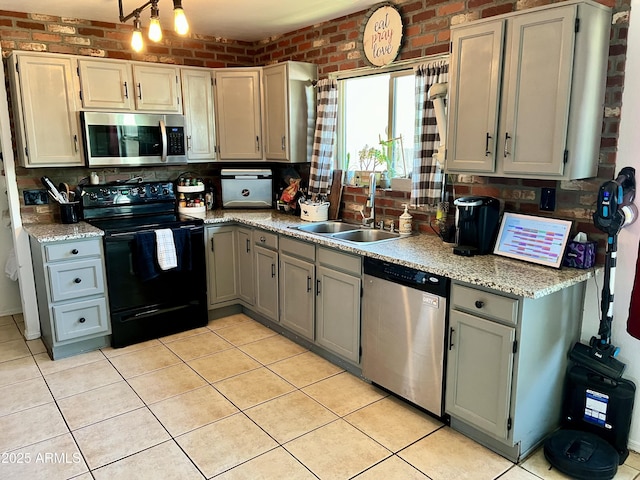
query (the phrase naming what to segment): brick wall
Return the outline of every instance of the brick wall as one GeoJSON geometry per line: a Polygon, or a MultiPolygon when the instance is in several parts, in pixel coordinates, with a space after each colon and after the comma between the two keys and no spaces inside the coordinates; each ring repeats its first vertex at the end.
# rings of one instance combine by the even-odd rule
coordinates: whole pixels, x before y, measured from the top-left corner
{"type": "MultiPolygon", "coordinates": [[[[358,13],[260,41],[255,44],[193,34],[186,40],[168,33],[160,46],[149,46],[145,54],[133,54],[128,45],[132,26],[49,16],[0,11],[0,42],[5,53],[14,49],[42,51],[212,67],[247,65],[263,65],[286,60],[308,61],[318,64],[321,78],[331,73],[366,66],[359,49],[360,29],[367,12],[358,13]]],[[[609,55],[609,64],[598,178],[567,182],[496,178],[464,175],[450,176],[457,196],[468,194],[491,195],[503,199],[507,210],[544,215],[538,210],[540,187],[557,188],[557,208],[552,216],[574,220],[579,230],[587,232],[600,240],[600,259],[604,251],[604,236],[590,223],[598,188],[603,181],[611,179],[623,165],[615,165],[619,123],[623,109],[621,104],[630,6],[629,0],[602,0],[603,4],[613,8],[613,16],[609,55]]],[[[450,25],[556,2],[549,0],[397,0],[405,27],[403,43],[399,58],[406,60],[448,51],[450,25]]],[[[401,204],[407,201],[405,194],[398,192],[383,192],[381,198],[379,215],[392,217],[401,212],[401,204]]],[[[362,203],[365,195],[363,188],[349,187],[344,196],[347,216],[353,214],[349,204],[362,203]]],[[[430,211],[412,212],[418,228],[427,233],[430,211]]],[[[44,173],[19,169],[20,182],[32,182],[44,173]]],[[[76,176],[86,176],[86,169],[77,169],[76,176]]],[[[122,174],[116,169],[111,175],[122,174]]]]}

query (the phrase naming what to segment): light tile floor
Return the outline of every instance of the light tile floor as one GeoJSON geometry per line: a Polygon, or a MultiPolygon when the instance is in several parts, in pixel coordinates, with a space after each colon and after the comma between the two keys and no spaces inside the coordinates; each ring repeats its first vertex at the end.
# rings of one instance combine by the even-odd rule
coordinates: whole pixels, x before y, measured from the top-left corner
{"type": "MultiPolygon", "coordinates": [[[[52,362],[40,340],[23,342],[20,332],[23,328],[21,316],[0,316],[0,479],[203,479],[325,479],[394,480],[431,479],[436,480],[481,479],[524,480],[568,478],[551,469],[540,450],[517,466],[415,409],[372,386],[243,315],[234,315],[210,322],[209,326],[120,349],[106,349],[52,362]]],[[[640,455],[633,453],[614,477],[619,480],[635,479],[640,473],[640,455]]]]}

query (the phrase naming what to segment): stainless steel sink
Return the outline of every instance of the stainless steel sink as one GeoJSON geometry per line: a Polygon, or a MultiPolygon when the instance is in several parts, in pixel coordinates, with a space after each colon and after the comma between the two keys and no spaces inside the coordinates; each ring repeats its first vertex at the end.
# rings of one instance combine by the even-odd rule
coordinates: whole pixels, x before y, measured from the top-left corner
{"type": "Polygon", "coordinates": [[[369,242],[376,242],[400,238],[400,235],[397,233],[374,229],[361,229],[350,231],[337,233],[332,235],[332,238],[360,243],[369,242]]]}
{"type": "Polygon", "coordinates": [[[327,221],[325,222],[313,223],[296,227],[299,231],[300,230],[312,233],[325,234],[332,234],[338,232],[344,232],[353,230],[357,230],[361,228],[360,226],[341,222],[333,221],[327,221]]]}
{"type": "Polygon", "coordinates": [[[299,230],[340,240],[358,243],[372,243],[402,238],[398,233],[368,228],[364,228],[360,225],[350,224],[337,221],[326,221],[293,227],[299,230]]]}

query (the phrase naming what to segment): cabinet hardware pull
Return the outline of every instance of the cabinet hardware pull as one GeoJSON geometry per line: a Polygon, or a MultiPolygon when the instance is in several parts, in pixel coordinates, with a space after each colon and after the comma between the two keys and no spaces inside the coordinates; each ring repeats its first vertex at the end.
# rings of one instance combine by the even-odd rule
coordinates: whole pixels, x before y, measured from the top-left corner
{"type": "Polygon", "coordinates": [[[78,249],[74,249],[70,252],[74,255],[77,255],[79,253],[78,249]]]}
{"type": "Polygon", "coordinates": [[[318,278],[318,280],[316,280],[316,295],[319,296],[321,292],[321,282],[318,278]]]}
{"type": "Polygon", "coordinates": [[[81,283],[82,279],[77,277],[77,278],[74,279],[74,283],[78,284],[81,283]]]}
{"type": "Polygon", "coordinates": [[[311,277],[309,276],[307,276],[307,293],[311,291],[311,277]]]}
{"type": "Polygon", "coordinates": [[[246,252],[249,253],[250,251],[250,243],[249,239],[246,239],[246,252]]]}
{"type": "Polygon", "coordinates": [[[186,137],[187,143],[187,150],[191,150],[192,146],[191,145],[191,137],[190,135],[186,137]]]}
{"type": "Polygon", "coordinates": [[[83,317],[79,318],[79,323],[85,323],[86,321],[87,320],[83,317]]]}
{"type": "Polygon", "coordinates": [[[128,85],[126,81],[124,83],[124,97],[128,99],[129,98],[128,93],[128,85]]]}
{"type": "Polygon", "coordinates": [[[260,242],[264,243],[266,242],[266,238],[264,236],[260,236],[259,241],[260,239],[260,242]]]}
{"type": "Polygon", "coordinates": [[[211,251],[214,252],[214,239],[212,236],[211,241],[211,251]]]}
{"type": "Polygon", "coordinates": [[[139,100],[142,100],[141,88],[141,84],[139,83],[137,84],[138,90],[138,96],[139,100]]]}
{"type": "Polygon", "coordinates": [[[73,139],[74,141],[74,145],[75,151],[77,154],[78,150],[78,136],[76,135],[74,135],[73,139]]]}
{"type": "Polygon", "coordinates": [[[272,264],[271,267],[271,271],[272,269],[271,274],[271,275],[273,279],[276,275],[276,271],[275,266],[276,268],[275,264],[272,264]]]}
{"type": "Polygon", "coordinates": [[[512,138],[508,133],[509,132],[505,132],[504,151],[504,157],[506,158],[510,153],[508,147],[508,140],[512,138]]]}
{"type": "Polygon", "coordinates": [[[453,339],[453,335],[455,331],[456,330],[452,327],[450,327],[449,344],[449,350],[451,350],[454,346],[453,339]]]}
{"type": "Polygon", "coordinates": [[[489,149],[489,142],[492,137],[489,133],[489,132],[486,133],[485,152],[485,156],[489,156],[491,153],[489,149]]]}
{"type": "Polygon", "coordinates": [[[256,150],[259,151],[260,151],[260,141],[259,136],[256,136],[256,150]]]}
{"type": "Polygon", "coordinates": [[[285,141],[286,137],[284,136],[282,136],[281,150],[282,149],[284,151],[286,147],[285,145],[285,141]]]}
{"type": "Polygon", "coordinates": [[[475,301],[475,307],[479,309],[483,308],[484,304],[484,302],[480,300],[476,300],[478,301],[475,301]]]}

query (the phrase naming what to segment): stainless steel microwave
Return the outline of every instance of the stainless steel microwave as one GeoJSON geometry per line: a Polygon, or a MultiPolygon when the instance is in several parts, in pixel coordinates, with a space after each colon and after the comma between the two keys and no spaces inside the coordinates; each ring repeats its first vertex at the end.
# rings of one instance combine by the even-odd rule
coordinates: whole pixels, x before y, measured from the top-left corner
{"type": "Polygon", "coordinates": [[[89,167],[138,166],[159,165],[175,165],[187,163],[184,125],[184,116],[177,114],[152,114],[93,112],[83,111],[81,117],[86,162],[89,167]]]}

